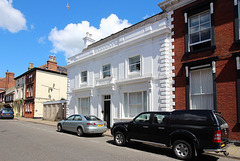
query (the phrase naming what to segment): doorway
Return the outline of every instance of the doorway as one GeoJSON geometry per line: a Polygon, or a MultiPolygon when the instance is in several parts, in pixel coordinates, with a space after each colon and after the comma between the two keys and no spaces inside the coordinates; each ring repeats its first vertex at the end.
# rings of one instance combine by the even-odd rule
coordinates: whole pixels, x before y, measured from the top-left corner
{"type": "Polygon", "coordinates": [[[108,122],[107,123],[107,127],[110,128],[110,112],[111,100],[111,96],[109,95],[105,95],[104,98],[104,121],[108,122]]]}

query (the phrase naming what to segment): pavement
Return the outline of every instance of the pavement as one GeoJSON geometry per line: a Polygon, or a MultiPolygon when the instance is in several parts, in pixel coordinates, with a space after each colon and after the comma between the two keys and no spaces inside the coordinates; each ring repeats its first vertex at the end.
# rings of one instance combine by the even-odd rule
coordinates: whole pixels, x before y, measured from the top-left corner
{"type": "MultiPolygon", "coordinates": [[[[232,142],[231,144],[230,142],[228,149],[227,147],[227,152],[230,154],[227,156],[225,156],[224,153],[207,152],[206,153],[210,155],[212,155],[218,157],[224,157],[228,158],[228,157],[232,159],[240,160],[240,142],[232,142]]],[[[57,130],[57,125],[58,121],[52,121],[40,119],[36,119],[21,117],[15,117],[14,119],[21,121],[32,122],[32,123],[41,124],[52,126],[56,127],[57,130]]],[[[112,137],[111,132],[112,131],[108,130],[102,135],[112,137]]]]}

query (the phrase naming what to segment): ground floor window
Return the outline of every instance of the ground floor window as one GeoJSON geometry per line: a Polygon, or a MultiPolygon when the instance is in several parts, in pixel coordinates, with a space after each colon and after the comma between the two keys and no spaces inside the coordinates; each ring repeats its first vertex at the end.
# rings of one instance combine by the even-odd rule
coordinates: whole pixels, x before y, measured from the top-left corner
{"type": "Polygon", "coordinates": [[[145,91],[141,91],[143,92],[126,93],[124,93],[124,117],[134,117],[140,113],[147,110],[147,92],[145,91]]]}
{"type": "Polygon", "coordinates": [[[190,109],[209,109],[213,110],[214,109],[213,96],[213,82],[212,69],[210,68],[203,68],[205,69],[192,70],[190,73],[190,109]]]}
{"type": "Polygon", "coordinates": [[[90,113],[90,98],[88,97],[86,98],[79,98],[78,101],[78,113],[84,115],[89,115],[90,113]]]}
{"type": "Polygon", "coordinates": [[[26,102],[26,112],[32,112],[33,104],[32,102],[28,102],[27,104],[26,102]]]}

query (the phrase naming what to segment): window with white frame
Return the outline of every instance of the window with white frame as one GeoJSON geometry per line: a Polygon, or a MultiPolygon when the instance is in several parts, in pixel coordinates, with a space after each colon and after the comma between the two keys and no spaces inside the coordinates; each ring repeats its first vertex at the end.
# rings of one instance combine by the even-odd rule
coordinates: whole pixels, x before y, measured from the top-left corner
{"type": "Polygon", "coordinates": [[[83,83],[87,83],[87,71],[83,71],[82,73],[81,71],[81,82],[83,83]]]}
{"type": "Polygon", "coordinates": [[[88,97],[86,98],[79,98],[78,101],[78,113],[84,115],[89,115],[90,113],[90,98],[88,97]]]}
{"type": "Polygon", "coordinates": [[[124,93],[124,117],[134,117],[140,113],[144,111],[147,111],[147,92],[145,91],[141,92],[127,93],[124,93]]]}
{"type": "Polygon", "coordinates": [[[240,0],[238,0],[237,3],[238,3],[237,8],[238,6],[238,10],[237,14],[238,12],[237,18],[238,16],[238,22],[237,20],[238,24],[237,27],[238,25],[238,30],[237,28],[238,32],[238,40],[240,40],[240,0]]]}
{"type": "Polygon", "coordinates": [[[129,71],[132,72],[136,72],[140,71],[140,55],[137,56],[129,58],[129,71]]]}
{"type": "Polygon", "coordinates": [[[183,10],[184,14],[185,24],[185,30],[186,28],[185,35],[185,48],[186,54],[197,52],[210,50],[214,51],[216,49],[215,40],[215,36],[214,19],[213,21],[214,13],[214,2],[204,1],[183,10]]]}
{"type": "Polygon", "coordinates": [[[209,109],[213,110],[214,109],[213,96],[213,82],[212,69],[210,68],[203,68],[205,69],[193,70],[190,73],[190,109],[209,109]]]}
{"type": "Polygon", "coordinates": [[[108,65],[104,65],[102,68],[103,78],[110,77],[111,75],[111,64],[106,64],[108,65]]]}
{"type": "Polygon", "coordinates": [[[189,18],[189,45],[191,46],[202,43],[209,41],[211,41],[211,21],[210,12],[208,11],[206,12],[200,13],[189,18]]]}

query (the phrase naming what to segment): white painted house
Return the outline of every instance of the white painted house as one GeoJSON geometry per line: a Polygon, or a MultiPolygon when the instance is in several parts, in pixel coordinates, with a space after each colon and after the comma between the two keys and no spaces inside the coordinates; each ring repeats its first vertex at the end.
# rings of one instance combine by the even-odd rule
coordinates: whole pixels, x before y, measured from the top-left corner
{"type": "Polygon", "coordinates": [[[84,40],[87,46],[82,52],[72,57],[68,58],[68,64],[66,67],[68,71],[68,93],[67,116],[78,113],[95,115],[107,121],[109,128],[115,122],[129,120],[143,111],[166,111],[173,110],[174,102],[173,72],[174,68],[171,64],[175,61],[172,59],[173,53],[171,22],[172,22],[171,13],[160,13],[101,40],[94,43],[88,33],[84,40]]]}

